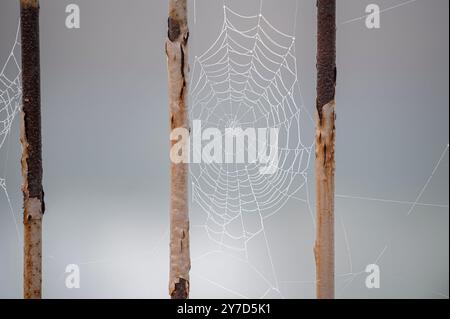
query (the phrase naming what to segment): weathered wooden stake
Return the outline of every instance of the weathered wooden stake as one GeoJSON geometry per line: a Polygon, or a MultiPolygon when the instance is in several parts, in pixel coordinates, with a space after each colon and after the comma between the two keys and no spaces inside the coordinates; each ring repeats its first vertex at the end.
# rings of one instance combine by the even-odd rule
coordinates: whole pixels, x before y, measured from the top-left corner
{"type": "Polygon", "coordinates": [[[22,156],[21,161],[23,181],[22,187],[24,202],[24,299],[39,299],[42,295],[42,220],[45,208],[44,203],[44,194],[42,184],[43,168],[42,170],[41,131],[40,77],[39,24],[39,0],[20,0],[21,27],[22,63],[22,79],[23,101],[21,116],[21,131],[22,156]]]}
{"type": "MultiPolygon", "coordinates": [[[[190,250],[189,245],[189,224],[188,201],[188,163],[182,163],[178,164],[171,162],[170,237],[170,268],[169,293],[172,299],[187,299],[189,295],[190,250]]],[[[188,63],[188,41],[189,35],[187,17],[187,0],[169,0],[168,33],[166,43],[166,50],[168,66],[169,104],[170,126],[172,131],[177,128],[184,128],[189,129],[187,105],[187,79],[189,70],[188,63]]],[[[177,141],[171,141],[172,147],[177,141]]]]}
{"type": "Polygon", "coordinates": [[[316,262],[317,299],[334,299],[334,199],[335,185],[334,181],[335,165],[335,106],[336,68],[336,0],[317,0],[318,37],[317,48],[317,108],[316,131],[316,160],[315,164],[316,176],[316,213],[317,221],[316,241],[314,250],[316,262]]]}

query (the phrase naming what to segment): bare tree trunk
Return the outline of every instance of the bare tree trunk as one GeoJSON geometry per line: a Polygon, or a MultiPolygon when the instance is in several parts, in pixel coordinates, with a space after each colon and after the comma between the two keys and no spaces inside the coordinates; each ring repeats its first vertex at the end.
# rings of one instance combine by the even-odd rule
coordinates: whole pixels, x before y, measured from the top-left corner
{"type": "Polygon", "coordinates": [[[42,220],[45,208],[42,181],[41,128],[40,91],[40,63],[39,40],[39,0],[20,0],[21,22],[22,68],[23,102],[21,116],[21,133],[22,155],[21,163],[22,167],[23,183],[22,188],[24,200],[24,299],[36,299],[41,298],[42,270],[42,220]]]}
{"type": "Polygon", "coordinates": [[[315,248],[316,265],[317,297],[321,299],[334,299],[334,196],[335,186],[334,182],[335,162],[334,156],[335,152],[335,102],[336,70],[336,0],[317,0],[318,20],[317,75],[317,108],[316,131],[316,200],[317,230],[315,248]]]}
{"type": "MultiPolygon", "coordinates": [[[[175,164],[171,162],[171,192],[170,223],[170,269],[169,292],[172,299],[187,299],[189,295],[189,282],[190,260],[189,235],[188,190],[188,167],[186,163],[175,164]]],[[[166,43],[166,51],[168,62],[169,98],[170,126],[172,131],[176,128],[184,128],[189,129],[187,106],[186,100],[187,96],[187,78],[189,69],[188,64],[187,48],[189,33],[187,19],[187,0],[169,0],[168,33],[166,43]]],[[[172,140],[171,147],[176,142],[172,140]]]]}

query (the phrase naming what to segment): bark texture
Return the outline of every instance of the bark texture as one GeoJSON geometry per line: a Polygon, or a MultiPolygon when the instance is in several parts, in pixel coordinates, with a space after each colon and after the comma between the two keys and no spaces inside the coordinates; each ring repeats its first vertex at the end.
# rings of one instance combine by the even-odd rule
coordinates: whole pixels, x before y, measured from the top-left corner
{"type": "Polygon", "coordinates": [[[29,299],[41,298],[42,268],[42,220],[45,208],[42,181],[43,172],[42,167],[41,134],[40,81],[39,23],[39,0],[20,0],[21,16],[22,69],[22,78],[23,100],[21,119],[21,133],[22,155],[21,161],[23,181],[22,187],[24,202],[24,298],[29,299]]]}
{"type": "MultiPolygon", "coordinates": [[[[170,266],[169,293],[172,299],[187,299],[189,295],[189,275],[190,267],[189,228],[188,197],[188,167],[186,163],[175,164],[171,162],[170,232],[170,266]]],[[[169,0],[168,33],[166,43],[166,50],[168,65],[169,103],[170,125],[171,130],[182,127],[189,129],[187,105],[186,101],[187,95],[188,58],[187,53],[189,33],[187,19],[187,5],[186,0],[169,0]]],[[[177,142],[171,141],[171,147],[177,142]]]]}
{"type": "Polygon", "coordinates": [[[334,271],[335,266],[334,245],[334,208],[335,184],[334,180],[335,166],[335,103],[336,71],[336,0],[317,0],[318,20],[317,72],[317,107],[316,130],[316,208],[317,220],[316,241],[314,250],[316,262],[317,299],[334,299],[334,271]]]}

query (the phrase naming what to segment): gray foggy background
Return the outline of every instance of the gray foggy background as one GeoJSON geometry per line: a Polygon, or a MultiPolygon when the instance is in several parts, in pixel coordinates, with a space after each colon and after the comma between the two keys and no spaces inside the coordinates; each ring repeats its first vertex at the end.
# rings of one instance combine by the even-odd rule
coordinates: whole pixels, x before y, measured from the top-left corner
{"type": "MultiPolygon", "coordinates": [[[[60,0],[41,0],[41,46],[44,183],[46,206],[44,229],[44,298],[166,298],[168,294],[168,231],[169,185],[167,85],[164,45],[166,30],[167,2],[162,0],[60,0]],[[71,3],[79,4],[81,11],[81,29],[71,31],[65,27],[65,7],[71,3]],[[81,271],[81,289],[66,289],[65,270],[67,264],[78,264],[81,271]]],[[[448,58],[449,2],[445,0],[417,0],[397,7],[403,0],[338,0],[338,47],[336,213],[336,297],[341,298],[449,298],[449,181],[448,136],[449,130],[448,58]],[[362,16],[368,3],[378,3],[382,9],[395,7],[381,15],[381,30],[367,30],[363,20],[347,21],[362,16]],[[376,262],[381,268],[381,289],[366,289],[364,267],[376,262]]],[[[209,240],[202,227],[204,211],[192,204],[192,258],[191,297],[196,298],[270,297],[277,298],[314,298],[314,227],[306,205],[292,198],[283,208],[265,222],[264,226],[273,264],[269,263],[265,244],[257,242],[249,247],[250,263],[245,263],[209,240]]],[[[21,192],[19,127],[17,117],[6,142],[0,151],[0,178],[5,178],[13,210],[12,217],[4,191],[0,191],[0,298],[18,298],[22,296],[22,265],[21,192]],[[19,225],[19,238],[13,221],[19,225]]],[[[296,4],[294,0],[263,0],[262,13],[281,31],[295,35],[299,82],[305,107],[313,113],[315,97],[315,0],[299,0],[296,29],[294,23],[296,4]]],[[[190,0],[190,58],[202,54],[218,37],[223,17],[222,0],[196,0],[194,24],[194,3],[190,0]]],[[[18,1],[8,0],[0,3],[0,66],[4,63],[13,45],[19,17],[18,1]]],[[[259,13],[259,0],[225,0],[234,11],[249,15],[259,13]]],[[[315,207],[312,163],[309,170],[309,204],[315,207]]]]}

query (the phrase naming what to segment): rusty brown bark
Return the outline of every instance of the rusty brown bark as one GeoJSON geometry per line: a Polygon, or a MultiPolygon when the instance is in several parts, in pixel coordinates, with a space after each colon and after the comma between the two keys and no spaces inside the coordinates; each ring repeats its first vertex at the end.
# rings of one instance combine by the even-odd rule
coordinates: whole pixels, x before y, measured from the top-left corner
{"type": "Polygon", "coordinates": [[[316,129],[316,160],[315,164],[316,178],[316,240],[314,249],[316,261],[316,279],[317,299],[334,299],[334,264],[334,202],[335,184],[334,180],[335,166],[335,103],[336,71],[336,0],[317,0],[318,37],[317,48],[317,106],[316,129]]]}
{"type": "MultiPolygon", "coordinates": [[[[189,282],[190,260],[189,235],[188,190],[188,167],[186,163],[175,164],[171,162],[170,232],[170,266],[169,293],[172,299],[189,299],[189,282]]],[[[187,52],[189,35],[187,17],[187,0],[169,0],[168,34],[165,47],[167,56],[168,68],[169,103],[170,127],[172,131],[177,128],[184,128],[189,129],[187,105],[187,78],[189,69],[187,52]]],[[[172,147],[177,141],[171,141],[172,147]]]]}
{"type": "Polygon", "coordinates": [[[44,203],[44,194],[42,184],[43,168],[42,170],[41,131],[40,75],[39,22],[39,0],[20,0],[22,59],[22,76],[23,102],[21,116],[21,133],[22,157],[21,161],[23,181],[22,187],[24,202],[24,299],[37,299],[42,297],[42,220],[45,208],[44,203]]]}

